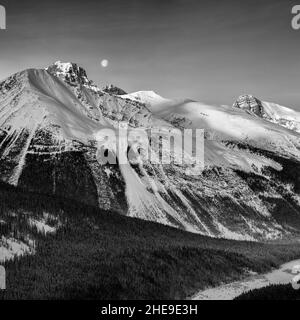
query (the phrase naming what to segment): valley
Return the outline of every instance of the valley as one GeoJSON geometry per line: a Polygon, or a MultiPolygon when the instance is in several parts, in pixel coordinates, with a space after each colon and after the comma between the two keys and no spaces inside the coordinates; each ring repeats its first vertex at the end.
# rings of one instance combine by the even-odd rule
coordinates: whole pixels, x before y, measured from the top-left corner
{"type": "Polygon", "coordinates": [[[7,290],[0,293],[0,299],[98,299],[102,300],[113,299],[184,299],[208,287],[216,287],[221,284],[239,280],[252,273],[266,273],[286,262],[299,258],[300,254],[299,242],[295,240],[266,243],[262,243],[211,238],[135,218],[130,218],[111,212],[105,212],[90,206],[84,205],[79,202],[28,192],[22,189],[0,184],[0,229],[3,238],[14,236],[16,244],[28,243],[34,251],[4,262],[7,273],[7,290]]]}

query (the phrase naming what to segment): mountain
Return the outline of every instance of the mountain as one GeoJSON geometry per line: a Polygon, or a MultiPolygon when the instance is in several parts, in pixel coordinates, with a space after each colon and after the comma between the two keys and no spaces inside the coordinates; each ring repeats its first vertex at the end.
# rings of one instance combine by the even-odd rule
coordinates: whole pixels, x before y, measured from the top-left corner
{"type": "Polygon", "coordinates": [[[123,98],[125,98],[129,99],[133,101],[138,101],[143,103],[150,107],[152,112],[154,111],[159,111],[163,106],[168,106],[172,104],[172,100],[164,98],[159,95],[153,91],[140,91],[138,92],[132,93],[124,95],[123,94],[123,98]],[[156,106],[158,109],[156,110],[156,106]]]}
{"type": "Polygon", "coordinates": [[[126,95],[127,93],[122,89],[115,86],[111,84],[110,85],[106,85],[106,86],[102,88],[102,92],[103,90],[104,92],[116,95],[126,95]]]}
{"type": "Polygon", "coordinates": [[[300,113],[292,109],[273,103],[262,101],[259,100],[252,95],[243,95],[238,98],[238,100],[234,103],[233,107],[242,109],[252,114],[287,128],[295,131],[299,133],[300,131],[300,113]]]}
{"type": "MultiPolygon", "coordinates": [[[[290,238],[300,231],[300,181],[299,177],[300,161],[300,135],[297,131],[270,120],[250,109],[242,107],[212,106],[189,100],[172,100],[163,98],[151,91],[128,94],[110,85],[111,90],[100,89],[89,79],[84,69],[73,63],[57,62],[45,69],[30,69],[17,73],[0,83],[0,180],[28,191],[73,200],[111,212],[156,222],[208,236],[247,240],[290,238]],[[134,152],[132,163],[122,163],[118,157],[115,164],[100,164],[97,158],[99,150],[113,157],[117,156],[115,141],[106,139],[105,132],[118,132],[119,124],[128,126],[129,132],[134,133],[134,129],[141,129],[147,132],[159,132],[160,135],[148,135],[141,140],[134,138],[128,143],[134,152]],[[204,168],[195,163],[191,149],[192,139],[188,140],[185,150],[186,162],[180,163],[182,145],[181,138],[183,129],[204,129],[204,168]],[[168,147],[166,157],[171,157],[172,163],[150,161],[146,156],[148,151],[159,159],[160,155],[159,147],[161,142],[168,147]],[[174,135],[174,145],[167,144],[170,132],[174,135]]],[[[285,120],[289,112],[274,106],[274,112],[285,120]]],[[[262,102],[263,110],[267,110],[262,102]]]]}

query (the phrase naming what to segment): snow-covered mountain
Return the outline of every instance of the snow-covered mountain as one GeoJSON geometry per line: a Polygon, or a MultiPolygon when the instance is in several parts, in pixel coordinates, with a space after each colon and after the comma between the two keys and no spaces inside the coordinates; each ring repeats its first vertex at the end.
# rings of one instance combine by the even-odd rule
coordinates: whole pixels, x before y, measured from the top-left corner
{"type": "Polygon", "coordinates": [[[113,86],[98,88],[82,68],[73,63],[57,62],[47,68],[26,70],[12,76],[0,83],[0,177],[3,181],[33,191],[81,201],[88,204],[133,217],[154,221],[206,235],[239,239],[271,239],[289,236],[300,229],[300,181],[298,174],[300,167],[300,135],[295,128],[285,128],[279,120],[273,121],[278,115],[281,119],[297,119],[290,109],[264,103],[250,102],[249,109],[247,99],[242,100],[234,107],[212,106],[189,100],[172,100],[163,98],[151,91],[127,94],[122,90],[113,86]],[[120,123],[126,123],[130,129],[160,130],[163,142],[171,130],[174,134],[174,152],[169,152],[176,159],[182,146],[178,138],[184,128],[205,129],[204,170],[189,164],[164,164],[150,161],[144,156],[148,151],[156,153],[161,137],[153,138],[138,143],[137,163],[125,164],[121,163],[102,165],[96,159],[99,142],[107,153],[115,153],[114,145],[104,142],[99,135],[103,129],[116,130],[120,123]],[[263,115],[268,112],[274,116],[269,120],[263,115]]]}
{"type": "Polygon", "coordinates": [[[238,100],[234,103],[233,107],[239,108],[244,110],[249,113],[257,116],[272,122],[280,125],[294,131],[300,132],[300,113],[292,109],[273,103],[262,101],[259,100],[252,95],[243,95],[238,98],[238,100]]]}

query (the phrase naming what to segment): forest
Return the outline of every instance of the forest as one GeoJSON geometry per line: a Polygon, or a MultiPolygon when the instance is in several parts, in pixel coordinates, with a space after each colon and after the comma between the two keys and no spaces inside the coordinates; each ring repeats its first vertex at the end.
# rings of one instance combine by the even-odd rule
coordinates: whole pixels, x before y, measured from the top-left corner
{"type": "Polygon", "coordinates": [[[277,267],[284,262],[299,258],[300,254],[299,243],[290,241],[266,243],[248,242],[211,238],[179,230],[159,224],[123,216],[115,212],[108,212],[71,200],[25,191],[0,182],[0,226],[1,235],[21,240],[31,238],[35,243],[35,253],[4,262],[7,273],[7,290],[1,293],[1,299],[96,299],[100,300],[113,299],[178,299],[190,297],[199,290],[240,279],[250,271],[261,273],[277,267]],[[27,223],[28,218],[40,219],[46,214],[52,217],[52,223],[59,221],[56,233],[42,234],[38,229],[27,223]]]}

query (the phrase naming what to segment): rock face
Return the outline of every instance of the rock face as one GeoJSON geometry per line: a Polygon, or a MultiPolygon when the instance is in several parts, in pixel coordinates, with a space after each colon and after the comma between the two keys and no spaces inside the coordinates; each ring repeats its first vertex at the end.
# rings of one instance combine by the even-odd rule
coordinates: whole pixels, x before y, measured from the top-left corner
{"type": "Polygon", "coordinates": [[[103,88],[102,87],[102,91],[103,91],[110,94],[119,95],[126,95],[127,93],[122,89],[115,86],[111,84],[112,85],[108,85],[103,88]]]}
{"type": "MultiPolygon", "coordinates": [[[[289,237],[300,231],[300,170],[300,134],[275,123],[274,118],[266,119],[266,104],[254,98],[241,98],[234,108],[209,106],[193,101],[174,101],[163,98],[152,92],[120,95],[120,90],[101,90],[89,79],[84,69],[72,63],[57,62],[44,70],[32,69],[23,71],[12,76],[0,83],[0,179],[28,190],[76,200],[107,210],[113,210],[128,216],[154,221],[210,236],[250,240],[289,237]],[[120,124],[126,125],[131,133],[137,128],[145,130],[150,134],[141,139],[129,139],[129,145],[134,151],[132,163],[122,163],[116,158],[116,163],[103,165],[97,159],[99,148],[107,154],[116,155],[116,144],[101,138],[104,129],[117,132],[120,124]],[[190,162],[183,163],[179,162],[182,147],[181,138],[183,129],[205,129],[204,152],[204,169],[190,162]],[[167,147],[164,156],[172,158],[172,163],[159,161],[159,147],[161,142],[167,147]],[[167,143],[171,131],[174,137],[173,145],[167,143]],[[151,135],[153,131],[159,131],[159,136],[151,135]],[[146,157],[148,153],[155,156],[150,159],[146,157]]],[[[281,119],[294,113],[291,109],[281,109],[281,119]]],[[[185,156],[192,161],[192,155],[185,149],[185,156]]]]}
{"type": "Polygon", "coordinates": [[[292,109],[273,103],[262,101],[258,99],[251,95],[243,95],[238,98],[238,100],[234,103],[233,107],[242,109],[249,113],[257,116],[287,128],[295,131],[300,132],[300,113],[292,109]]]}
{"type": "Polygon", "coordinates": [[[264,113],[264,109],[262,104],[261,101],[260,101],[252,95],[243,95],[238,98],[238,100],[234,103],[233,107],[239,108],[247,111],[262,118],[267,115],[264,113]]]}

